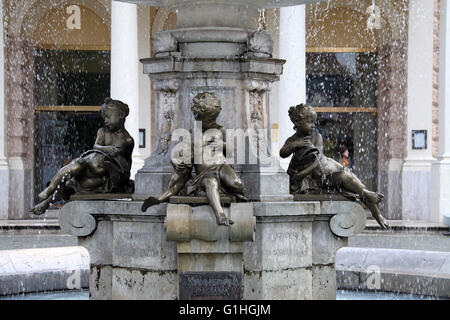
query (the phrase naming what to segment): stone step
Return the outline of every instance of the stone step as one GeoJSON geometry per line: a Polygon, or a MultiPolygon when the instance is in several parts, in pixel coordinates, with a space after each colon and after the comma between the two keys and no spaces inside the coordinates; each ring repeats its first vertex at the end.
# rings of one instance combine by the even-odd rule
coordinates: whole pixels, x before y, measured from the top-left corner
{"type": "Polygon", "coordinates": [[[29,249],[13,250],[0,250],[0,295],[12,295],[24,293],[48,291],[61,290],[69,290],[85,288],[89,288],[89,255],[86,249],[81,247],[65,247],[61,248],[29,249]]]}
{"type": "Polygon", "coordinates": [[[338,289],[345,289],[392,292],[443,297],[450,298],[450,252],[444,252],[413,250],[368,248],[360,248],[346,247],[338,251],[336,255],[336,263],[337,285],[338,289]]]}
{"type": "Polygon", "coordinates": [[[18,220],[0,220],[0,235],[22,235],[55,234],[63,234],[61,229],[57,218],[51,218],[49,219],[40,219],[18,220]]]}

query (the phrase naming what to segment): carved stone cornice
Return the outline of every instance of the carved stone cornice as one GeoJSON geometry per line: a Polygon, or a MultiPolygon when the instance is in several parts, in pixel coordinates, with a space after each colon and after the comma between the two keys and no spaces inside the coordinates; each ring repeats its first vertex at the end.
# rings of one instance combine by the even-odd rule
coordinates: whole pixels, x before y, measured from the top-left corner
{"type": "Polygon", "coordinates": [[[176,79],[171,79],[169,80],[164,80],[156,81],[154,84],[153,89],[156,91],[166,91],[175,92],[179,90],[180,86],[180,84],[178,80],[176,79]]]}

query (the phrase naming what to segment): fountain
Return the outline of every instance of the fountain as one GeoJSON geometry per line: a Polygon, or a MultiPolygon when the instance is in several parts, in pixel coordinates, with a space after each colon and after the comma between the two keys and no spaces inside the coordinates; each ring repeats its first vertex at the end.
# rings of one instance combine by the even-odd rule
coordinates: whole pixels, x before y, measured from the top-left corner
{"type": "Polygon", "coordinates": [[[79,245],[88,249],[90,256],[90,299],[336,299],[335,253],[342,247],[346,246],[348,237],[362,231],[365,227],[366,215],[362,207],[341,197],[331,196],[312,196],[295,201],[289,191],[289,176],[280,166],[277,157],[270,157],[273,136],[269,134],[270,85],[279,79],[285,61],[272,58],[273,42],[269,33],[252,30],[251,19],[260,7],[277,7],[317,2],[312,0],[220,0],[200,1],[189,0],[133,1],[121,0],[125,2],[167,7],[178,15],[175,30],[158,32],[153,43],[155,57],[142,60],[144,71],[154,82],[157,110],[156,149],[136,175],[135,192],[130,199],[100,200],[75,200],[64,205],[60,211],[60,225],[65,232],[78,236],[79,245]],[[226,128],[235,130],[231,140],[239,139],[239,131],[248,137],[244,144],[248,152],[241,162],[237,156],[232,164],[243,182],[249,202],[237,202],[221,199],[225,213],[235,223],[230,226],[219,226],[205,197],[171,197],[170,202],[151,206],[145,213],[141,212],[142,201],[150,195],[159,195],[167,188],[172,170],[171,157],[180,136],[176,129],[195,129],[195,123],[190,111],[193,97],[203,92],[213,93],[222,103],[222,111],[218,120],[226,128]]]}

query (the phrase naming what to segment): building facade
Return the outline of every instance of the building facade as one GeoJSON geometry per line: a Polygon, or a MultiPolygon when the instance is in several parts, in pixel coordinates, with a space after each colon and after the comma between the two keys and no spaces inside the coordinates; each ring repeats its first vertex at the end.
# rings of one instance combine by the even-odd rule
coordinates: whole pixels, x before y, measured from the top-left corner
{"type": "MultiPolygon", "coordinates": [[[[287,113],[290,106],[303,102],[313,105],[318,113],[318,124],[325,141],[326,155],[339,160],[341,148],[349,149],[350,166],[369,188],[378,190],[386,196],[382,204],[383,215],[392,220],[417,220],[440,222],[443,214],[450,211],[450,136],[449,92],[448,27],[447,18],[450,10],[446,0],[333,0],[302,6],[262,10],[254,18],[254,28],[271,32],[275,45],[273,56],[287,60],[280,82],[273,85],[272,93],[271,128],[279,128],[280,143],[294,132],[287,113]]],[[[151,82],[143,73],[139,59],[152,57],[151,41],[157,31],[174,29],[177,18],[175,13],[163,8],[146,7],[107,0],[2,0],[0,62],[0,219],[30,219],[29,209],[37,200],[37,194],[60,167],[91,146],[97,129],[101,123],[97,110],[106,97],[121,99],[131,107],[126,126],[136,141],[132,172],[136,173],[150,154],[155,142],[155,100],[151,82]]]]}

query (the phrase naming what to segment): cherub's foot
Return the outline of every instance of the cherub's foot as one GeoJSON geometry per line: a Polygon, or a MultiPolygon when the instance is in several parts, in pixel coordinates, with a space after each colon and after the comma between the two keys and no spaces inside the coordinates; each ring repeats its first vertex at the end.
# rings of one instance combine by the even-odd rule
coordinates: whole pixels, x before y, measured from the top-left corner
{"type": "Polygon", "coordinates": [[[368,190],[364,190],[363,193],[363,195],[366,201],[370,203],[379,204],[377,203],[381,202],[384,197],[384,195],[379,193],[370,191],[368,190]]]}
{"type": "Polygon", "coordinates": [[[38,195],[39,199],[43,200],[47,199],[51,196],[53,192],[50,188],[51,187],[48,187],[45,189],[38,195]]]}
{"type": "Polygon", "coordinates": [[[382,216],[380,215],[381,216],[376,216],[375,218],[379,225],[380,225],[381,229],[387,230],[388,228],[389,230],[389,225],[387,220],[382,216]]]}
{"type": "Polygon", "coordinates": [[[154,197],[149,197],[149,198],[145,200],[141,208],[141,211],[145,212],[148,208],[154,205],[161,203],[161,201],[154,197]]]}
{"type": "Polygon", "coordinates": [[[218,225],[230,226],[235,223],[230,219],[228,219],[224,213],[220,213],[218,217],[217,216],[217,221],[218,225]]]}
{"type": "Polygon", "coordinates": [[[240,194],[236,194],[236,198],[239,200],[244,202],[248,202],[248,197],[247,199],[244,195],[240,194]]]}
{"type": "Polygon", "coordinates": [[[35,215],[41,215],[45,213],[49,206],[49,202],[47,201],[42,201],[30,209],[30,212],[35,215]]]}

